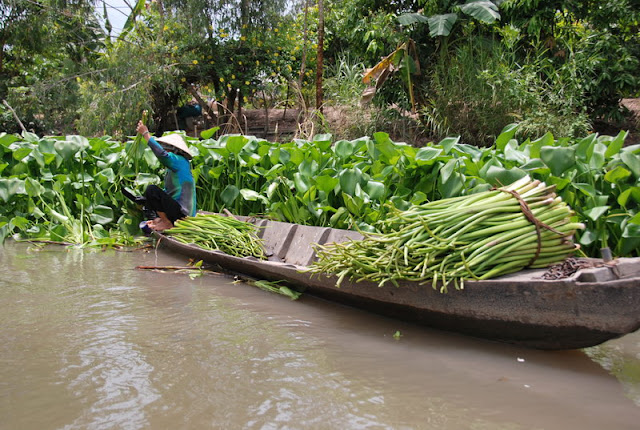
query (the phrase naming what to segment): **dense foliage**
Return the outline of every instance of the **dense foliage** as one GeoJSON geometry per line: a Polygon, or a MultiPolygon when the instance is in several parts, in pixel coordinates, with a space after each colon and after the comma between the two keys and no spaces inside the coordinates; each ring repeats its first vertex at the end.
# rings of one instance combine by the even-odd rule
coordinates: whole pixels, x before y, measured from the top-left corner
{"type": "MultiPolygon", "coordinates": [[[[483,149],[459,142],[460,138],[447,138],[438,143],[419,148],[393,141],[383,132],[353,140],[333,140],[332,135],[316,135],[313,140],[297,140],[282,144],[242,135],[228,135],[200,140],[190,139],[200,209],[217,212],[227,209],[242,215],[259,214],[279,220],[305,224],[369,230],[394,207],[402,210],[424,202],[485,191],[495,186],[506,185],[527,175],[555,186],[558,194],[577,213],[575,221],[583,222],[587,227],[578,238],[587,255],[598,256],[600,248],[608,246],[617,256],[640,255],[640,146],[623,146],[626,132],[614,137],[591,135],[581,139],[555,139],[550,133],[537,140],[520,142],[513,138],[518,126],[506,127],[492,147],[483,149]]],[[[52,137],[0,134],[0,199],[3,203],[0,221],[2,237],[18,232],[22,237],[38,237],[80,243],[110,244],[139,233],[140,209],[121,195],[122,186],[140,194],[148,184],[160,182],[159,164],[149,149],[129,141],[124,145],[107,137],[88,139],[80,136],[52,137]]]]}
{"type": "Polygon", "coordinates": [[[582,136],[600,121],[619,124],[625,115],[619,101],[624,97],[637,97],[640,90],[639,64],[640,6],[633,0],[616,0],[608,3],[568,0],[403,0],[391,1],[365,0],[327,1],[323,16],[326,29],[324,81],[315,79],[319,14],[316,2],[309,0],[288,1],[216,0],[132,2],[125,28],[117,35],[106,18],[106,9],[89,0],[7,0],[0,5],[0,99],[0,130],[18,132],[22,131],[9,106],[13,108],[27,130],[35,133],[109,135],[121,140],[144,108],[150,110],[155,128],[160,131],[176,128],[173,112],[199,92],[201,102],[216,100],[221,132],[246,132],[241,108],[286,107],[313,108],[317,86],[326,90],[325,105],[350,105],[345,112],[354,117],[346,127],[359,122],[361,130],[386,131],[402,140],[428,135],[435,139],[460,134],[466,143],[489,146],[503,127],[514,121],[521,122],[519,136],[536,138],[548,131],[564,136],[582,136]],[[370,81],[368,91],[375,89],[374,108],[360,109],[358,103],[364,84],[357,79],[343,79],[344,64],[357,65],[358,76],[366,68],[371,68],[402,46],[412,47],[394,56],[383,77],[370,81]]]}

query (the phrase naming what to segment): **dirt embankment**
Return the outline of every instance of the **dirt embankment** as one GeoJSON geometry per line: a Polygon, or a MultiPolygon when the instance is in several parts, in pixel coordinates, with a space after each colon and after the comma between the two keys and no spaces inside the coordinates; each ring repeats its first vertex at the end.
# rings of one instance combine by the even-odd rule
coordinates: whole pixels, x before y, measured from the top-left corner
{"type": "MultiPolygon", "coordinates": [[[[240,133],[254,136],[272,141],[283,141],[298,136],[309,136],[324,131],[316,125],[323,121],[332,130],[337,133],[349,126],[349,120],[344,109],[332,107],[325,107],[321,122],[319,115],[298,108],[278,109],[243,109],[240,117],[224,118],[228,122],[223,127],[225,133],[240,133]]],[[[622,101],[623,105],[633,113],[627,120],[620,124],[612,124],[601,122],[594,124],[594,132],[604,135],[616,135],[622,130],[629,131],[625,145],[640,144],[640,98],[629,98],[622,101]]]]}
{"type": "Polygon", "coordinates": [[[622,100],[622,105],[632,113],[625,121],[620,124],[613,124],[602,122],[596,122],[594,125],[594,131],[602,135],[616,136],[621,130],[629,131],[624,145],[640,144],[640,98],[628,98],[622,100]]]}

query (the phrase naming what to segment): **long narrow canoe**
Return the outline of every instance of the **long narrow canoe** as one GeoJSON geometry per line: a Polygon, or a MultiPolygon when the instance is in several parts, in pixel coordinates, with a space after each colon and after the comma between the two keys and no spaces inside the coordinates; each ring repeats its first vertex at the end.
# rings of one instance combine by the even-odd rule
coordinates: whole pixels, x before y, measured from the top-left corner
{"type": "Polygon", "coordinates": [[[424,325],[443,330],[540,349],[558,350],[584,348],[637,331],[640,327],[640,258],[621,258],[608,263],[590,259],[590,268],[579,270],[571,275],[560,279],[546,279],[544,270],[529,270],[484,281],[467,281],[462,291],[450,288],[446,294],[427,285],[401,281],[397,287],[389,283],[381,287],[373,283],[344,281],[336,288],[337,278],[308,273],[305,269],[316,259],[313,245],[363,239],[359,233],[352,231],[299,225],[253,218],[237,217],[257,225],[269,259],[259,260],[253,257],[238,258],[219,251],[211,251],[178,242],[167,235],[156,233],[158,247],[217,266],[221,270],[270,281],[283,281],[299,291],[387,316],[424,325]]]}

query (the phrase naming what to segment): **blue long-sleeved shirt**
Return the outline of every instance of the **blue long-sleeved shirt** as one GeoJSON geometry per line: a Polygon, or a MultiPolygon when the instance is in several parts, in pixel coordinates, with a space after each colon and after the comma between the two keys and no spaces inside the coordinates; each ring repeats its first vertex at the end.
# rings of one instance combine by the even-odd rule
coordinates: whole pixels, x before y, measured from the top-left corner
{"type": "Polygon", "coordinates": [[[165,177],[164,188],[165,192],[180,204],[183,214],[190,216],[196,216],[196,196],[195,183],[189,160],[182,156],[165,150],[153,137],[149,137],[148,145],[163,166],[167,167],[167,173],[165,177]]]}

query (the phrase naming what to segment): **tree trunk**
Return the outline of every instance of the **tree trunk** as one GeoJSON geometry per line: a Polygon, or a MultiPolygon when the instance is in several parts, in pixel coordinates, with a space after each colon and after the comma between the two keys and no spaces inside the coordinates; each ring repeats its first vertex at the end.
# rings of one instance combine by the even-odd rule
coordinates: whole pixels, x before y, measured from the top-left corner
{"type": "Polygon", "coordinates": [[[318,0],[318,39],[317,58],[316,81],[316,107],[322,114],[323,110],[323,56],[324,50],[323,46],[324,42],[324,4],[323,0],[318,0]]]}
{"type": "Polygon", "coordinates": [[[308,18],[309,0],[305,0],[304,9],[303,35],[303,49],[302,56],[301,65],[298,82],[298,90],[301,91],[302,89],[303,81],[306,68],[307,53],[308,39],[308,18]]]}
{"type": "Polygon", "coordinates": [[[250,0],[242,0],[241,3],[240,10],[241,8],[241,33],[244,33],[245,27],[249,25],[250,0]]]}

